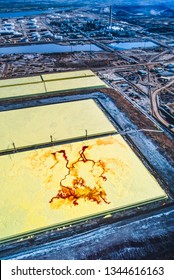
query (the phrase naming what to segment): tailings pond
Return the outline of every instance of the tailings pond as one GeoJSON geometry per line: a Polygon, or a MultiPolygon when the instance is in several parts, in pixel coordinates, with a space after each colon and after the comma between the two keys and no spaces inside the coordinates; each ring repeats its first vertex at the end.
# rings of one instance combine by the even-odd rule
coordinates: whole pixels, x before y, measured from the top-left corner
{"type": "Polygon", "coordinates": [[[158,45],[150,41],[144,41],[140,42],[129,42],[119,43],[115,43],[109,44],[110,47],[116,50],[127,50],[140,48],[145,49],[151,48],[158,47],[158,45]]]}
{"type": "Polygon", "coordinates": [[[6,54],[12,54],[31,53],[58,53],[71,52],[86,51],[93,52],[102,51],[102,49],[97,46],[93,44],[85,44],[69,45],[49,44],[34,44],[32,45],[28,45],[9,47],[4,47],[0,48],[0,53],[1,55],[6,54]]]}

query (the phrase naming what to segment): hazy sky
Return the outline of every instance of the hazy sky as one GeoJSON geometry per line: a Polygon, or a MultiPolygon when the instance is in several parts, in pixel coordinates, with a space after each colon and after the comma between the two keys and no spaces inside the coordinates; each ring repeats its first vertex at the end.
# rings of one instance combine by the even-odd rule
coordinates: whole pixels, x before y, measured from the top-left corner
{"type": "MultiPolygon", "coordinates": [[[[112,2],[114,4],[122,4],[126,3],[139,4],[144,5],[156,3],[174,3],[174,0],[85,0],[85,2],[99,2],[103,3],[108,2],[112,2]]],[[[46,1],[49,2],[58,2],[56,3],[63,2],[79,2],[84,2],[81,0],[42,0],[44,1],[40,0],[41,1],[37,0],[0,0],[0,2],[26,2],[24,3],[31,2],[41,2],[41,3],[46,1]]]]}
{"type": "Polygon", "coordinates": [[[96,3],[96,2],[107,5],[109,4],[116,5],[128,5],[132,4],[135,5],[139,5],[143,6],[148,5],[168,4],[169,7],[174,9],[174,0],[0,0],[0,2],[1,4],[7,2],[15,3],[16,2],[25,2],[25,5],[27,5],[27,1],[29,3],[38,3],[38,2],[42,3],[46,2],[49,3],[54,2],[61,3],[65,2],[66,4],[74,2],[78,3],[77,2],[85,4],[90,3],[96,3]]]}

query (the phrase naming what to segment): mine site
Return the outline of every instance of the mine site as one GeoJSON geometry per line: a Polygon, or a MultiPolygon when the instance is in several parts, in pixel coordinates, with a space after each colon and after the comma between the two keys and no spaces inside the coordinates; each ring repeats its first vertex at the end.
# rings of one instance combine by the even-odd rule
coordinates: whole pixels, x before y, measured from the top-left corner
{"type": "Polygon", "coordinates": [[[45,8],[38,6],[36,11],[33,7],[19,10],[17,4],[10,13],[8,8],[1,8],[0,17],[0,128],[1,132],[0,151],[0,195],[2,199],[0,207],[0,259],[161,259],[170,259],[174,258],[173,235],[174,190],[174,23],[174,9],[150,6],[144,7],[138,6],[108,5],[100,4],[90,5],[59,7],[54,3],[51,9],[47,9],[47,1],[43,1],[45,8]]]}

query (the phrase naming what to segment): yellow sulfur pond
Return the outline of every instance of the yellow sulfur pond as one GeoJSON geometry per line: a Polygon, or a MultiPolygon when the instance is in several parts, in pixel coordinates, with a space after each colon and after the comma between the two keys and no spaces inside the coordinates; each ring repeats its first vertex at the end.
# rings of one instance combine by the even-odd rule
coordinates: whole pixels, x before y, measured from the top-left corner
{"type": "Polygon", "coordinates": [[[88,136],[108,134],[116,131],[115,127],[111,123],[94,100],[90,99],[88,100],[84,100],[41,106],[22,109],[6,111],[0,112],[0,129],[1,133],[0,150],[11,149],[14,143],[17,148],[32,145],[43,143],[50,142],[50,137],[52,137],[53,141],[72,140],[81,137],[85,137],[87,131],[88,136]]]}
{"type": "Polygon", "coordinates": [[[42,229],[87,217],[96,215],[114,210],[116,211],[157,200],[167,198],[166,194],[159,184],[125,141],[120,135],[115,135],[62,145],[2,156],[0,158],[0,195],[1,199],[0,210],[0,240],[11,237],[33,232],[42,229]]]}

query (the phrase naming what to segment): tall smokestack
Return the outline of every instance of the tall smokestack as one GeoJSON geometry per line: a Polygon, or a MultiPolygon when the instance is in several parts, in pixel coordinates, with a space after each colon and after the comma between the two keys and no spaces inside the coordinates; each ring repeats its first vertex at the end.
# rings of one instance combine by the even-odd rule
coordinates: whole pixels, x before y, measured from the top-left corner
{"type": "Polygon", "coordinates": [[[110,6],[110,10],[109,21],[109,27],[112,27],[112,6],[110,6]]]}

